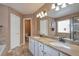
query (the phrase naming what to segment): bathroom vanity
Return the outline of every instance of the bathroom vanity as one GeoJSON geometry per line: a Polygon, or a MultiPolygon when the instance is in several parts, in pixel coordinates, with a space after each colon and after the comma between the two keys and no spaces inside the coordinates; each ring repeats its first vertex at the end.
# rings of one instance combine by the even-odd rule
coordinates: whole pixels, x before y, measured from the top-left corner
{"type": "Polygon", "coordinates": [[[79,56],[79,52],[78,54],[79,50],[79,46],[74,44],[68,43],[63,43],[55,39],[53,39],[42,37],[37,37],[39,36],[35,37],[29,37],[29,50],[32,54],[34,56],[79,56]]]}

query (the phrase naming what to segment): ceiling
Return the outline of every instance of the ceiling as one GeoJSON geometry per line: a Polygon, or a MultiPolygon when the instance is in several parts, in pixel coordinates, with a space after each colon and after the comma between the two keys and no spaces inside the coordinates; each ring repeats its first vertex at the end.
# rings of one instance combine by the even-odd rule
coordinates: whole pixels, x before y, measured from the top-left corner
{"type": "Polygon", "coordinates": [[[44,3],[3,3],[3,5],[5,5],[14,9],[23,14],[32,14],[38,10],[38,9],[44,5],[44,3]]]}

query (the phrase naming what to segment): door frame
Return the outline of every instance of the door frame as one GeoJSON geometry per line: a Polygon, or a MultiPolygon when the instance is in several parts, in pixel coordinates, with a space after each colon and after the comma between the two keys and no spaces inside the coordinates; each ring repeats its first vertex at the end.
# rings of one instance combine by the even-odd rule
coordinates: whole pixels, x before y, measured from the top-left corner
{"type": "Polygon", "coordinates": [[[25,22],[26,20],[30,20],[30,22],[31,32],[30,32],[32,35],[32,18],[23,18],[23,45],[25,45],[25,22]]]}

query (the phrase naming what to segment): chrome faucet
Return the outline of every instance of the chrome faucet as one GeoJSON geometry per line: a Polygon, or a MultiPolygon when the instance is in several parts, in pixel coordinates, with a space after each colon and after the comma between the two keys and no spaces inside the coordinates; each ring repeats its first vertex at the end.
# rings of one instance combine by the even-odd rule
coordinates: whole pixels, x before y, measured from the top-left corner
{"type": "Polygon", "coordinates": [[[59,37],[59,41],[65,43],[65,41],[63,37],[59,37]]]}

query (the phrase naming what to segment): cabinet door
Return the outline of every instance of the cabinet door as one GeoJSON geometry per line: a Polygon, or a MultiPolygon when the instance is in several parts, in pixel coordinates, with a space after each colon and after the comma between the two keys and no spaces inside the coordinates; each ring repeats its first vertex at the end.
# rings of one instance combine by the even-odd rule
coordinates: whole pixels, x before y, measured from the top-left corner
{"type": "Polygon", "coordinates": [[[56,50],[46,45],[44,45],[44,56],[58,56],[59,54],[60,53],[56,50]]]}
{"type": "Polygon", "coordinates": [[[43,44],[39,42],[39,56],[43,56],[43,44]]]}
{"type": "Polygon", "coordinates": [[[39,42],[37,41],[35,41],[35,54],[33,55],[38,56],[39,54],[39,42]]]}
{"type": "Polygon", "coordinates": [[[31,38],[29,38],[29,48],[30,52],[34,55],[34,40],[31,38]]]}

